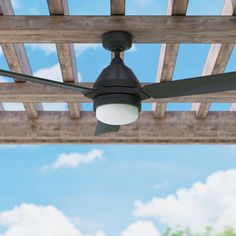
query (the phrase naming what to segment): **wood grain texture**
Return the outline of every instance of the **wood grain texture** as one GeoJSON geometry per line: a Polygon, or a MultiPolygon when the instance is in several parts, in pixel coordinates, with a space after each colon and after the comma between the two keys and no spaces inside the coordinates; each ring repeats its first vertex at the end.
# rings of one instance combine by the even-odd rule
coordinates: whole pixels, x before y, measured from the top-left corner
{"type": "Polygon", "coordinates": [[[53,16],[2,16],[0,19],[0,43],[16,43],[29,42],[34,43],[39,42],[44,43],[50,43],[54,42],[59,43],[101,43],[101,35],[105,32],[113,30],[122,30],[130,32],[134,38],[134,43],[221,43],[236,43],[236,18],[232,16],[53,16]]]}
{"type": "MultiPolygon", "coordinates": [[[[60,88],[57,88],[49,86],[30,83],[0,83],[0,102],[69,102],[67,103],[73,102],[84,103],[92,102],[92,100],[85,98],[82,94],[60,88]]],[[[186,103],[201,102],[228,103],[236,102],[236,91],[228,91],[226,92],[206,94],[202,95],[186,96],[164,99],[148,99],[143,102],[162,102],[167,103],[165,102],[181,103],[188,102],[186,103]]],[[[91,87],[94,85],[91,83],[78,83],[78,85],[87,87],[91,87]]]]}
{"type": "MultiPolygon", "coordinates": [[[[162,44],[159,59],[156,81],[159,82],[169,81],[172,80],[173,75],[177,56],[179,47],[179,44],[162,44]]],[[[167,15],[185,15],[187,10],[188,4],[188,0],[170,0],[168,1],[167,10],[167,15]]],[[[154,114],[155,118],[164,118],[165,114],[166,107],[166,103],[155,103],[157,104],[153,104],[154,114]]]]}
{"type": "Polygon", "coordinates": [[[68,4],[67,0],[47,0],[48,4],[49,10],[50,15],[69,15],[69,11],[68,4]]]}
{"type": "MultiPolygon", "coordinates": [[[[234,47],[234,44],[212,44],[209,51],[208,55],[202,74],[203,76],[213,74],[224,73],[226,67],[234,47]]],[[[206,118],[207,115],[211,105],[211,103],[194,103],[192,106],[192,110],[196,112],[196,116],[199,118],[206,118]]],[[[223,16],[228,15],[233,15],[236,9],[236,0],[225,0],[221,15],[223,16]]],[[[234,107],[233,105],[232,109],[232,111],[234,107]]]]}
{"type": "Polygon", "coordinates": [[[110,0],[110,7],[111,9],[110,8],[111,15],[125,15],[125,0],[110,0]]]}
{"type": "MultiPolygon", "coordinates": [[[[10,69],[15,72],[28,74],[32,75],[32,73],[31,69],[25,49],[24,45],[22,44],[15,44],[3,43],[2,45],[1,43],[2,50],[5,56],[7,62],[10,69]]],[[[42,106],[40,103],[34,104],[30,102],[28,102],[23,104],[27,114],[29,118],[37,118],[38,116],[38,110],[42,110],[42,106]]],[[[10,0],[1,0],[0,3],[0,11],[2,15],[7,15],[13,17],[14,13],[10,0]]],[[[20,81],[15,81],[18,82],[20,81]]]]}
{"type": "Polygon", "coordinates": [[[119,133],[111,133],[95,137],[94,134],[97,121],[93,112],[81,112],[81,118],[76,120],[71,120],[67,112],[45,112],[41,114],[37,120],[28,120],[24,112],[0,112],[0,143],[26,143],[30,144],[37,143],[121,143],[151,143],[149,144],[165,143],[236,143],[236,112],[210,112],[208,117],[204,120],[195,119],[195,112],[167,112],[165,119],[153,119],[153,112],[145,112],[141,113],[139,120],[131,125],[122,126],[119,133]]]}
{"type": "MultiPolygon", "coordinates": [[[[125,0],[110,0],[110,12],[112,16],[116,16],[119,15],[124,16],[125,14],[125,0]]],[[[120,58],[121,57],[123,61],[124,59],[124,52],[121,52],[120,54],[120,58]]],[[[111,54],[111,58],[113,59],[115,55],[114,55],[113,51],[111,54]]]]}
{"type": "MultiPolygon", "coordinates": [[[[56,45],[58,57],[60,65],[62,76],[64,82],[78,82],[78,75],[76,63],[75,53],[73,44],[61,43],[57,43],[56,45]]],[[[69,15],[69,11],[68,4],[67,0],[48,0],[48,5],[50,14],[53,15],[69,15]]],[[[79,104],[75,103],[76,104],[70,103],[69,105],[68,103],[69,113],[72,119],[73,118],[79,118],[80,116],[80,108],[79,104]]]]}

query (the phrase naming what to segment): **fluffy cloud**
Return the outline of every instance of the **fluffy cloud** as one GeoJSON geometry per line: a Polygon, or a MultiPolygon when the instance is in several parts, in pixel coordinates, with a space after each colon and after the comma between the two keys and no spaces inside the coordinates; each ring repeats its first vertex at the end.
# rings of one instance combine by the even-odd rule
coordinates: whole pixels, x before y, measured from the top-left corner
{"type": "MultiPolygon", "coordinates": [[[[88,44],[83,43],[85,44],[74,44],[75,52],[77,56],[79,56],[85,52],[89,50],[95,50],[102,46],[99,44],[92,44],[86,43],[88,44]]],[[[56,48],[55,44],[51,44],[44,43],[40,44],[30,44],[31,48],[33,49],[42,50],[46,55],[50,55],[51,54],[56,53],[56,48]]]]}
{"type": "Polygon", "coordinates": [[[43,236],[41,235],[48,236],[63,236],[67,235],[74,236],[82,236],[79,230],[71,223],[69,218],[56,208],[52,206],[39,206],[32,204],[24,204],[15,207],[11,210],[0,213],[0,225],[7,229],[1,236],[43,236]]]}
{"type": "Polygon", "coordinates": [[[33,43],[35,44],[30,44],[30,47],[35,50],[41,50],[47,55],[49,55],[53,53],[56,53],[56,46],[55,44],[45,43],[33,43]]]}
{"type": "Polygon", "coordinates": [[[217,231],[221,230],[224,226],[230,225],[234,226],[236,222],[236,169],[217,172],[207,178],[205,183],[197,182],[191,188],[178,190],[175,194],[162,198],[153,198],[150,202],[144,203],[140,201],[136,201],[135,206],[134,215],[140,217],[153,217],[159,219],[162,223],[173,226],[178,225],[185,227],[189,226],[194,230],[199,231],[203,230],[205,226],[213,226],[217,231]]]}
{"type": "Polygon", "coordinates": [[[100,44],[76,44],[74,45],[75,49],[75,52],[77,56],[79,56],[85,52],[89,50],[95,50],[102,47],[101,46],[100,44]]]}
{"type": "MultiPolygon", "coordinates": [[[[50,79],[56,81],[62,82],[62,76],[59,63],[56,64],[49,67],[43,68],[42,68],[34,72],[34,76],[41,77],[41,78],[50,79]]],[[[56,111],[60,111],[67,110],[67,105],[63,103],[44,103],[43,106],[44,110],[48,110],[52,111],[52,110],[56,111]]],[[[79,72],[78,75],[79,80],[81,80],[81,76],[79,72]]]]}
{"type": "Polygon", "coordinates": [[[156,228],[152,222],[148,221],[138,221],[128,226],[127,229],[122,232],[121,236],[159,236],[160,234],[158,230],[156,228]]]}
{"type": "Polygon", "coordinates": [[[58,157],[52,164],[43,166],[42,170],[55,169],[53,170],[65,167],[75,168],[82,164],[88,164],[93,162],[103,157],[103,151],[101,150],[92,150],[86,153],[71,153],[65,154],[63,153],[58,156],[58,157]]]}
{"type": "MultiPolygon", "coordinates": [[[[34,72],[34,76],[41,77],[41,78],[50,79],[56,81],[62,82],[62,76],[60,67],[59,63],[56,64],[49,67],[43,68],[42,68],[34,72]]],[[[81,82],[81,76],[79,72],[78,73],[78,77],[81,82]]]]}
{"type": "Polygon", "coordinates": [[[56,64],[49,67],[43,68],[42,68],[34,72],[34,76],[35,76],[39,77],[53,80],[57,81],[62,82],[62,77],[59,63],[56,64]]]}
{"type": "Polygon", "coordinates": [[[94,235],[97,236],[106,236],[104,232],[103,231],[99,231],[94,235]]]}

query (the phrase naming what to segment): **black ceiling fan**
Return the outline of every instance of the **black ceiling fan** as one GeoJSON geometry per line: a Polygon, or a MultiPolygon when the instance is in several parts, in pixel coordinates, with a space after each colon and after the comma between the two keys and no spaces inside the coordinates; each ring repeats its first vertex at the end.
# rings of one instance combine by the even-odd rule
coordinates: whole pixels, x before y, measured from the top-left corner
{"type": "Polygon", "coordinates": [[[113,31],[103,34],[102,39],[104,48],[110,51],[114,52],[114,57],[111,62],[110,65],[103,70],[94,84],[93,88],[89,88],[68,83],[58,82],[23,74],[21,74],[4,70],[0,70],[0,75],[7,77],[11,77],[15,79],[52,86],[73,90],[93,100],[94,104],[94,111],[96,111],[96,116],[98,120],[95,135],[98,135],[109,132],[119,132],[120,126],[134,122],[138,117],[141,110],[141,102],[146,99],[153,98],[166,98],[182,96],[189,96],[193,95],[236,90],[236,72],[227,73],[205,76],[181,80],[150,84],[142,87],[132,70],[126,66],[120,56],[120,52],[127,50],[132,46],[132,36],[130,33],[121,31],[113,31]]]}

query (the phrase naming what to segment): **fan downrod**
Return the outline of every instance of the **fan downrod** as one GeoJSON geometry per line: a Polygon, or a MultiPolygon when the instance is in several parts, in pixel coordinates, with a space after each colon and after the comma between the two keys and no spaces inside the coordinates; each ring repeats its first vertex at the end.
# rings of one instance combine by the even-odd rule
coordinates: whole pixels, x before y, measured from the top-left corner
{"type": "Polygon", "coordinates": [[[130,49],[132,46],[132,42],[133,38],[131,34],[127,32],[123,31],[111,31],[103,34],[102,39],[103,47],[107,50],[114,52],[121,52],[130,49]]]}

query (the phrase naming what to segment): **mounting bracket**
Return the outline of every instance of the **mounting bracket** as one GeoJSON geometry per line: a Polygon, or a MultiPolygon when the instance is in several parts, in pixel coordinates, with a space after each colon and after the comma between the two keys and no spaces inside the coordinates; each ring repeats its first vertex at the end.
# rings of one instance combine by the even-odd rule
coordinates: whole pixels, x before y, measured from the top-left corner
{"type": "Polygon", "coordinates": [[[113,52],[117,51],[119,52],[127,50],[132,47],[132,42],[133,38],[131,34],[127,32],[123,31],[111,31],[103,34],[102,39],[103,47],[108,50],[113,52]]]}

